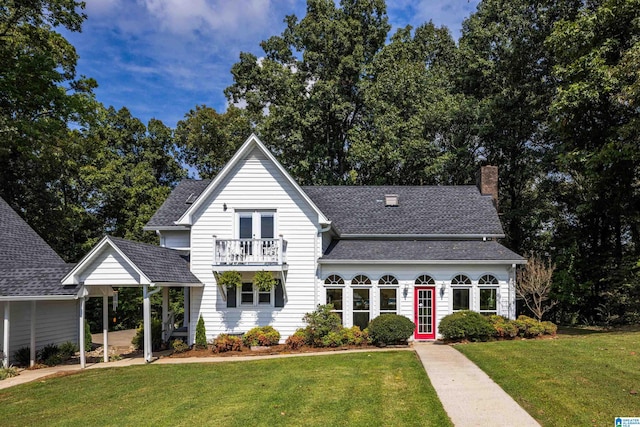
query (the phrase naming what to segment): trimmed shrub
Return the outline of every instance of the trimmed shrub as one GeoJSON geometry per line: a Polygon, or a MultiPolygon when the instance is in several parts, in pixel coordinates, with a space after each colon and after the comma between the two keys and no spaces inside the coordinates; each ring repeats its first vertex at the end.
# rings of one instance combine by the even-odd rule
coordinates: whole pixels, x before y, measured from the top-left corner
{"type": "Polygon", "coordinates": [[[72,357],[75,353],[79,351],[78,346],[74,343],[70,341],[66,341],[68,342],[65,342],[59,346],[59,353],[60,357],[64,360],[66,360],[72,357]]]}
{"type": "Polygon", "coordinates": [[[245,346],[249,347],[254,346],[265,346],[278,345],[280,338],[280,333],[271,326],[266,326],[262,327],[257,327],[253,328],[247,332],[243,335],[242,340],[245,346]]]}
{"type": "Polygon", "coordinates": [[[190,347],[181,339],[174,339],[171,345],[175,353],[183,353],[189,350],[190,347]]]}
{"type": "Polygon", "coordinates": [[[532,338],[540,336],[545,333],[545,326],[540,322],[534,319],[524,315],[520,315],[513,323],[518,327],[519,333],[518,331],[519,336],[527,338],[532,338]]]}
{"type": "Polygon", "coordinates": [[[365,345],[369,343],[369,337],[367,328],[363,332],[358,326],[354,326],[350,328],[343,328],[342,332],[343,338],[343,343],[347,345],[353,345],[358,346],[365,345]]]}
{"type": "Polygon", "coordinates": [[[380,346],[398,344],[405,344],[414,332],[415,324],[407,317],[395,314],[382,314],[374,319],[370,322],[367,329],[373,343],[380,346]]]}
{"type": "Polygon", "coordinates": [[[332,331],[325,335],[322,339],[322,343],[323,347],[332,347],[334,348],[343,345],[343,333],[341,332],[336,332],[332,331]]]}
{"type": "MultiPolygon", "coordinates": [[[[161,348],[162,342],[162,320],[153,318],[151,320],[151,330],[152,346],[152,350],[157,350],[161,348]]],[[[132,343],[135,349],[140,350],[144,349],[144,323],[140,322],[135,335],[133,339],[132,338],[132,343]]]]}
{"type": "Polygon", "coordinates": [[[323,347],[323,338],[331,332],[340,332],[342,329],[341,319],[336,313],[332,312],[333,308],[333,304],[329,304],[325,305],[318,305],[316,311],[304,314],[303,321],[307,323],[305,330],[307,344],[318,347],[323,347]]]}
{"type": "Polygon", "coordinates": [[[554,336],[556,335],[558,327],[553,323],[549,321],[543,321],[545,322],[541,322],[544,328],[544,334],[554,336]]]}
{"type": "Polygon", "coordinates": [[[237,336],[225,334],[220,334],[213,342],[212,349],[214,353],[220,353],[232,351],[241,351],[242,343],[242,339],[237,336]]]}
{"type": "Polygon", "coordinates": [[[492,315],[488,317],[489,322],[491,323],[495,330],[495,336],[501,338],[506,339],[510,339],[515,338],[518,334],[518,329],[514,322],[507,318],[499,315],[492,315]]]}
{"type": "Polygon", "coordinates": [[[479,313],[467,310],[463,310],[448,315],[443,318],[439,325],[439,333],[443,336],[445,340],[454,341],[461,341],[465,340],[474,341],[485,341],[494,335],[495,330],[487,318],[479,313]]]}
{"type": "Polygon", "coordinates": [[[285,342],[285,344],[288,348],[292,350],[296,350],[304,346],[306,342],[306,334],[304,329],[298,329],[295,333],[289,336],[285,342]]]}
{"type": "Polygon", "coordinates": [[[206,348],[207,344],[206,333],[205,323],[202,315],[200,315],[196,328],[195,343],[196,347],[201,349],[206,348]]]}
{"type": "Polygon", "coordinates": [[[13,358],[16,363],[20,366],[26,367],[29,366],[30,362],[30,347],[27,346],[19,348],[17,351],[14,352],[13,358]]]}
{"type": "Polygon", "coordinates": [[[40,361],[49,366],[53,366],[58,364],[61,362],[61,358],[59,355],[59,347],[55,344],[51,343],[46,345],[41,349],[37,353],[36,358],[40,361]]]}

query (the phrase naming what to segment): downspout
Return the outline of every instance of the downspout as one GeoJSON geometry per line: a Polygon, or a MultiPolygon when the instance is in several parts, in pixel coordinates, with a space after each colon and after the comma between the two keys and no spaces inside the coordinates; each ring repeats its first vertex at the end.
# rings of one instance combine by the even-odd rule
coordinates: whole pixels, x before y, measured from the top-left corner
{"type": "Polygon", "coordinates": [[[316,241],[314,245],[314,258],[316,267],[316,271],[314,281],[314,311],[318,304],[318,297],[319,285],[320,277],[322,272],[320,264],[318,262],[319,257],[317,256],[318,250],[318,244],[322,245],[322,237],[323,233],[327,232],[331,229],[331,225],[327,225],[326,227],[320,228],[316,236],[316,241]]]}

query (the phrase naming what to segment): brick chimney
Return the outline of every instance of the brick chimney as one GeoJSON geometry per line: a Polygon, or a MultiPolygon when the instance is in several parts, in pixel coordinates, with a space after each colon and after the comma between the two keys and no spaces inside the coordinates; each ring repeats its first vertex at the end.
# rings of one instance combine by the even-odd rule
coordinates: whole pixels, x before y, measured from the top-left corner
{"type": "Polygon", "coordinates": [[[481,194],[484,195],[488,195],[492,196],[492,200],[497,211],[498,209],[498,166],[492,166],[488,165],[486,166],[482,166],[477,175],[477,185],[481,194]]]}

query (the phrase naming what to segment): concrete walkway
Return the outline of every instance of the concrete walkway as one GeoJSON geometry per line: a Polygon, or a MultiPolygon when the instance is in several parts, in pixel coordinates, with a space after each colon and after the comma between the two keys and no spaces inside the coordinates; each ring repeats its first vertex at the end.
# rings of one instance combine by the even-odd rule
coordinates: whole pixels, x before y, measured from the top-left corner
{"type": "MultiPolygon", "coordinates": [[[[415,343],[407,351],[415,350],[421,361],[436,392],[445,410],[455,425],[459,427],[473,426],[514,427],[540,426],[537,422],[480,369],[463,355],[450,346],[437,343],[415,343]]],[[[219,363],[270,358],[297,357],[370,351],[368,349],[330,352],[303,353],[280,355],[223,357],[175,358],[160,357],[152,363],[156,364],[207,363],[219,363]]],[[[47,377],[71,374],[81,370],[79,365],[63,365],[54,367],[34,370],[22,370],[19,376],[0,381],[0,389],[5,389],[13,386],[38,380],[45,381],[47,377]]],[[[87,369],[93,369],[139,365],[146,364],[141,354],[135,357],[127,358],[112,362],[87,364],[87,369]]],[[[399,351],[397,347],[386,351],[399,351]]]]}
{"type": "Polygon", "coordinates": [[[539,424],[490,378],[485,373],[462,354],[450,346],[439,343],[414,343],[414,347],[443,406],[455,426],[462,427],[471,426],[514,427],[539,426],[539,424]]]}

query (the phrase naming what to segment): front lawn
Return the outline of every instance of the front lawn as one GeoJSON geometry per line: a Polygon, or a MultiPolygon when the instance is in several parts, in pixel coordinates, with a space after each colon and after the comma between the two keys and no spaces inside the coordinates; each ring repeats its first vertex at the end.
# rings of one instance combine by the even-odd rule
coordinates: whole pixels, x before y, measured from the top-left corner
{"type": "Polygon", "coordinates": [[[50,379],[7,389],[0,393],[0,417],[3,425],[63,425],[68,426],[105,425],[222,425],[229,426],[266,425],[396,425],[445,426],[451,424],[439,401],[417,356],[412,352],[379,352],[205,364],[163,365],[157,364],[119,368],[93,369],[65,377],[50,379]]]}
{"type": "Polygon", "coordinates": [[[563,336],[553,340],[508,341],[459,345],[455,347],[473,361],[544,426],[567,426],[614,425],[614,417],[640,417],[640,393],[640,374],[640,332],[610,332],[585,335],[563,336]]]}

